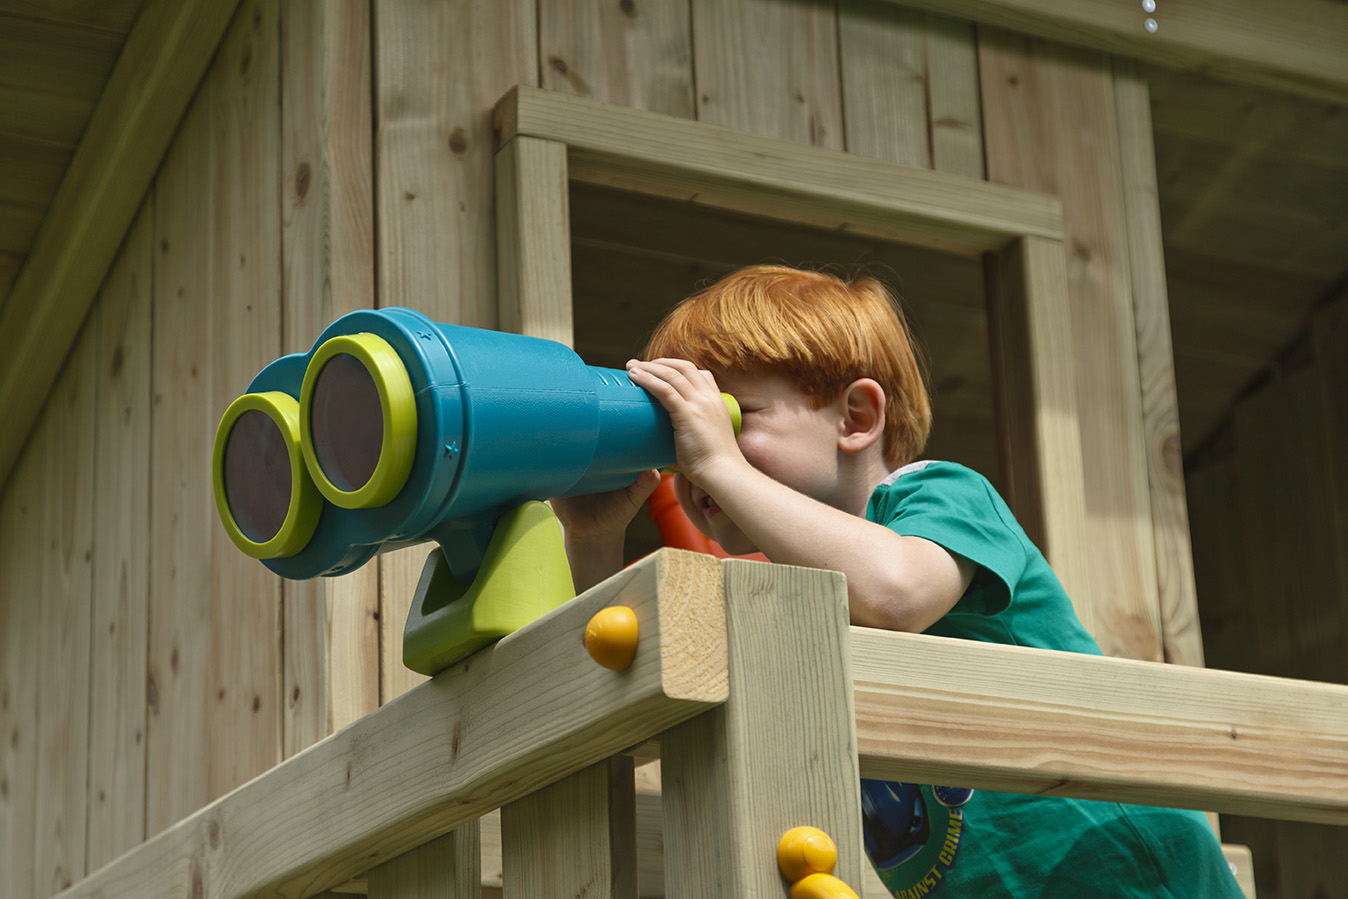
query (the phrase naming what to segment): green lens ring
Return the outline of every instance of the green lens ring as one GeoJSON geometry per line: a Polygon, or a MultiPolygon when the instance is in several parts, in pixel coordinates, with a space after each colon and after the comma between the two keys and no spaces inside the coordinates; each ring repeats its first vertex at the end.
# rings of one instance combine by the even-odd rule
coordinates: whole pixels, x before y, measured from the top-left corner
{"type": "Polygon", "coordinates": [[[220,421],[213,444],[213,488],[218,515],[230,539],[245,554],[258,560],[294,556],[307,545],[317,526],[322,508],[322,499],[305,466],[300,448],[299,406],[294,398],[282,392],[247,393],[230,404],[220,421]],[[286,447],[289,462],[290,490],[286,514],[275,535],[261,542],[248,536],[231,509],[226,482],[226,452],[232,432],[241,418],[250,411],[264,414],[276,426],[286,447]]]}
{"type": "Polygon", "coordinates": [[[305,372],[300,392],[300,444],[310,475],[324,497],[338,507],[351,509],[381,507],[396,497],[407,481],[415,455],[417,428],[417,416],[413,389],[402,359],[387,341],[371,332],[331,337],[317,348],[305,372]],[[316,386],[325,367],[332,360],[343,355],[352,357],[364,367],[378,396],[382,419],[382,430],[377,463],[365,483],[351,489],[339,485],[324,471],[316,445],[313,424],[313,404],[316,386]]]}

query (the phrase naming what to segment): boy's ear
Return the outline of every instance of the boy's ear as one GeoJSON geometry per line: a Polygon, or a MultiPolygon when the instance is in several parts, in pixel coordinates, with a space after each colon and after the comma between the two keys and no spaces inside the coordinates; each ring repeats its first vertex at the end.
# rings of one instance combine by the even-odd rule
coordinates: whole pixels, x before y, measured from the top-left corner
{"type": "Polygon", "coordinates": [[[851,454],[859,453],[882,441],[885,421],[886,398],[883,388],[873,379],[863,378],[854,381],[845,388],[840,398],[842,405],[842,428],[839,438],[839,448],[851,454]]]}

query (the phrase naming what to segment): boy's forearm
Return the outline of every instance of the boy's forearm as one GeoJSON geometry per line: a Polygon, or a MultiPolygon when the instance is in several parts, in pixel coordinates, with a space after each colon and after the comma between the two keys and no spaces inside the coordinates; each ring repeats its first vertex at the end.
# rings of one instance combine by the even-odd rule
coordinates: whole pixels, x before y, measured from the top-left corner
{"type": "Polygon", "coordinates": [[[800,493],[747,465],[727,468],[709,477],[705,488],[752,543],[774,562],[841,571],[847,576],[851,619],[854,624],[915,632],[923,631],[952,608],[972,578],[972,566],[936,545],[920,538],[902,536],[861,516],[840,510],[800,493]]]}
{"type": "Polygon", "coordinates": [[[564,542],[573,581],[577,594],[582,593],[621,570],[624,559],[624,548],[622,536],[602,538],[566,538],[564,542]]]}

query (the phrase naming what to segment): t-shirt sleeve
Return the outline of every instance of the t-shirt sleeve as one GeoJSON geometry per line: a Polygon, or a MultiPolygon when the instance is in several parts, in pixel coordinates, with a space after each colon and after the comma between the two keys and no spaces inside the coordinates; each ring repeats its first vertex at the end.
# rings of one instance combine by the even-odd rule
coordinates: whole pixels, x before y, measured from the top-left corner
{"type": "Polygon", "coordinates": [[[977,569],[971,586],[951,611],[955,613],[994,615],[1004,610],[1010,603],[1013,587],[1022,579],[1028,560],[1024,535],[986,478],[969,469],[948,463],[937,463],[903,474],[887,489],[873,511],[875,520],[901,535],[917,536],[932,541],[974,563],[977,569]]]}

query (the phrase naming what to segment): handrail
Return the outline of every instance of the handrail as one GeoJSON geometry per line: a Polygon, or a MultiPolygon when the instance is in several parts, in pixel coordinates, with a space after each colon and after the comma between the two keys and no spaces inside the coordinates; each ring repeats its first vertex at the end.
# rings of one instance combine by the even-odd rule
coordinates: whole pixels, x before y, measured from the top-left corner
{"type": "Polygon", "coordinates": [[[851,639],[860,766],[865,776],[931,783],[954,783],[987,789],[1111,800],[1321,823],[1348,824],[1348,686],[855,628],[851,639]]]}

